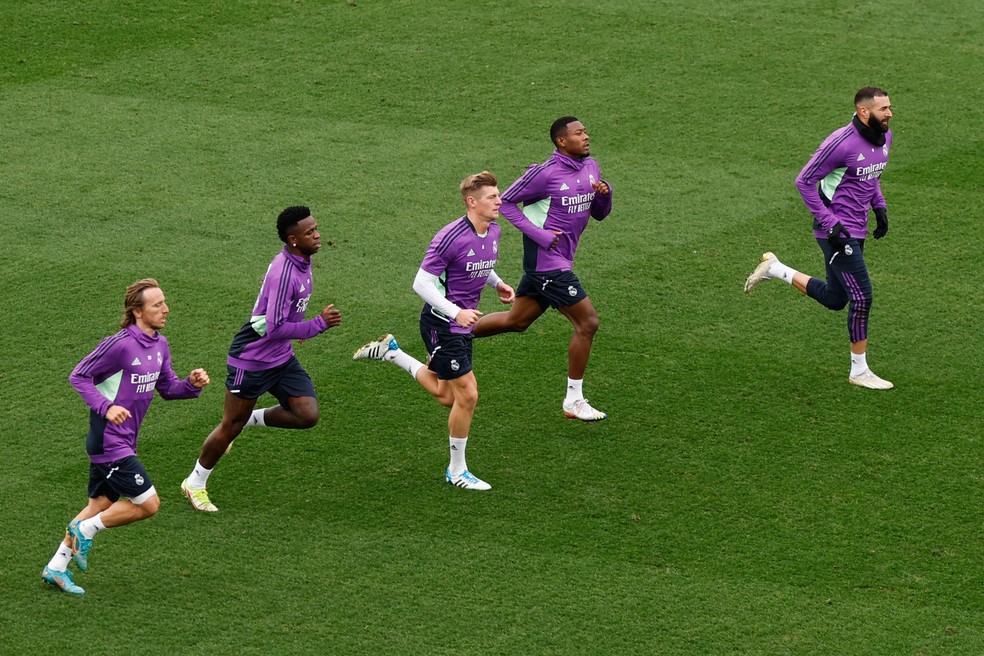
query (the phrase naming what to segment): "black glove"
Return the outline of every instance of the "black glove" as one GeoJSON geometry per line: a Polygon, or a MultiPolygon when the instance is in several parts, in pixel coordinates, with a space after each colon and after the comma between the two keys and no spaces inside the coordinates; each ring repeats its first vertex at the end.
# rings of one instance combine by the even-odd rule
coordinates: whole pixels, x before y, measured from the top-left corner
{"type": "Polygon", "coordinates": [[[847,240],[851,238],[849,234],[844,227],[841,222],[837,221],[827,232],[827,240],[831,247],[838,253],[843,254],[847,244],[847,240]]]}
{"type": "Polygon", "coordinates": [[[889,227],[886,208],[874,208],[874,212],[876,219],[877,226],[873,233],[874,239],[879,239],[887,234],[889,227]]]}

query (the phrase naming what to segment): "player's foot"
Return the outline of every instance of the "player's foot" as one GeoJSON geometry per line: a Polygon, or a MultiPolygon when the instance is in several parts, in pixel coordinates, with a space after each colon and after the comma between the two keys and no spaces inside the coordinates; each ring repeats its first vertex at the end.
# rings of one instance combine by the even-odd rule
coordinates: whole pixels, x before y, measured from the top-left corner
{"type": "Polygon", "coordinates": [[[870,369],[867,369],[859,375],[849,377],[849,383],[870,389],[883,390],[891,389],[895,386],[890,382],[881,378],[873,373],[870,369]]]}
{"type": "Polygon", "coordinates": [[[392,334],[384,334],[374,341],[372,341],[357,349],[353,355],[353,360],[374,359],[383,360],[386,353],[399,348],[397,341],[392,334]]]}
{"type": "Polygon", "coordinates": [[[466,489],[479,490],[487,490],[491,489],[491,485],[473,475],[470,471],[466,470],[459,475],[453,477],[449,468],[445,474],[445,479],[449,484],[466,489]]]}
{"type": "Polygon", "coordinates": [[[47,567],[42,570],[42,580],[49,584],[57,587],[70,594],[77,595],[83,595],[86,591],[81,587],[76,585],[69,571],[62,571],[52,570],[47,567]]]}
{"type": "Polygon", "coordinates": [[[569,403],[566,400],[563,405],[564,415],[570,419],[577,419],[587,422],[599,421],[607,418],[607,414],[593,408],[586,399],[579,399],[569,403]]]}
{"type": "Polygon", "coordinates": [[[72,558],[82,572],[87,571],[87,556],[92,544],[92,540],[84,537],[79,527],[80,520],[74,520],[68,525],[67,534],[70,540],[72,552],[72,558]]]}
{"type": "Polygon", "coordinates": [[[771,252],[766,252],[761,256],[760,261],[752,273],[748,276],[744,285],[744,292],[747,293],[760,283],[770,278],[768,274],[769,268],[773,263],[778,261],[776,256],[771,252]]]}
{"type": "Polygon", "coordinates": [[[188,478],[181,482],[181,489],[190,502],[194,509],[205,512],[217,512],[218,508],[210,501],[206,488],[199,489],[195,489],[188,486],[188,478]]]}

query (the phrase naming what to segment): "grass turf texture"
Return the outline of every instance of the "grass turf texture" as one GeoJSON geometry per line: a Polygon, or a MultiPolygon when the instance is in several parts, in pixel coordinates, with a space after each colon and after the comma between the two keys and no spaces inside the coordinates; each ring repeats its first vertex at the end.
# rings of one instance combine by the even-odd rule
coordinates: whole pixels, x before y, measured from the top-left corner
{"type": "MultiPolygon", "coordinates": [[[[409,2],[14,2],[0,6],[0,223],[5,280],[0,291],[0,449],[6,464],[0,483],[0,621],[4,653],[56,653],[84,644],[89,652],[180,653],[571,654],[979,654],[983,652],[980,422],[980,179],[981,5],[968,0],[925,8],[906,3],[709,2],[443,3],[437,11],[409,2]],[[576,267],[603,320],[586,380],[586,395],[612,417],[597,426],[565,421],[560,414],[568,324],[551,312],[525,333],[478,342],[476,365],[481,394],[468,463],[495,488],[485,495],[444,486],[446,414],[394,367],[349,360],[353,348],[387,330],[419,356],[412,276],[432,233],[461,212],[455,185],[467,174],[488,167],[506,184],[549,153],[548,122],[567,112],[582,117],[616,197],[613,215],[586,233],[576,267]],[[39,574],[67,521],[84,503],[86,410],[66,380],[73,365],[115,328],[124,286],[147,274],[160,279],[173,309],[167,330],[178,374],[205,365],[214,379],[198,401],[154,402],[141,435],[141,455],[163,499],[159,516],[97,537],[81,599],[44,589],[39,574]],[[896,110],[893,156],[883,180],[892,230],[866,252],[875,287],[870,356],[874,369],[898,387],[880,394],[849,387],[845,320],[775,282],[743,297],[741,283],[763,249],[812,274],[822,266],[793,179],[823,137],[849,119],[852,92],[866,83],[888,88],[896,110]],[[277,242],[271,223],[281,208],[300,201],[312,205],[326,245],[316,259],[315,307],[335,302],[345,323],[297,350],[321,393],[322,422],[310,432],[248,431],[209,481],[218,515],[192,513],[177,488],[221,412],[225,350],[246,315],[277,242]]],[[[520,234],[506,224],[498,271],[514,284],[520,275],[520,234]]]]}

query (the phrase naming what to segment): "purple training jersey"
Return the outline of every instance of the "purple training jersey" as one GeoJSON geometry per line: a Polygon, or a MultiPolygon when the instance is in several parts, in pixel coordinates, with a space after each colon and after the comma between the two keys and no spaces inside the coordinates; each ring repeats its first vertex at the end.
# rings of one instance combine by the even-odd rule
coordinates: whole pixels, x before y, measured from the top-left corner
{"type": "Polygon", "coordinates": [[[159,332],[150,337],[133,324],[114,335],[106,338],[76,366],[68,379],[90,409],[90,427],[86,447],[92,463],[105,463],[136,454],[138,431],[156,390],[164,400],[198,397],[202,389],[194,387],[187,379],[179,380],[172,368],[168,342],[159,332]],[[112,405],[122,406],[132,414],[120,425],[111,424],[104,417],[112,405]]]}
{"type": "MultiPolygon", "coordinates": [[[[442,228],[432,240],[420,266],[423,270],[439,278],[440,291],[447,299],[462,309],[476,309],[483,289],[496,263],[501,227],[493,221],[484,235],[479,235],[467,217],[463,216],[442,228]]],[[[435,309],[431,308],[432,313],[449,320],[451,333],[466,334],[472,332],[472,327],[464,328],[457,324],[452,317],[444,317],[435,309]]]]}
{"type": "Polygon", "coordinates": [[[311,295],[312,285],[311,260],[291,254],[286,246],[273,259],[266,273],[250,319],[235,336],[230,347],[227,361],[230,366],[249,371],[259,371],[273,368],[287,362],[294,356],[291,340],[311,338],[327,330],[328,326],[320,314],[312,319],[305,321],[304,316],[311,295]]]}
{"type": "Polygon", "coordinates": [[[606,195],[596,194],[591,184],[602,180],[597,161],[590,157],[579,159],[571,158],[555,150],[552,156],[542,164],[534,164],[502,194],[501,214],[524,234],[524,270],[528,272],[562,271],[571,270],[579,239],[591,217],[601,221],[610,213],[612,206],[612,192],[606,195]],[[563,232],[555,249],[548,249],[555,237],[552,229],[563,232]]]}
{"type": "Polygon", "coordinates": [[[833,132],[820,146],[796,178],[796,185],[807,207],[815,218],[814,235],[818,238],[825,238],[829,229],[839,221],[853,238],[862,239],[866,238],[869,208],[886,208],[886,202],[881,192],[879,179],[887,164],[892,138],[891,130],[885,133],[884,145],[875,145],[863,136],[855,123],[856,119],[852,123],[833,132]]]}

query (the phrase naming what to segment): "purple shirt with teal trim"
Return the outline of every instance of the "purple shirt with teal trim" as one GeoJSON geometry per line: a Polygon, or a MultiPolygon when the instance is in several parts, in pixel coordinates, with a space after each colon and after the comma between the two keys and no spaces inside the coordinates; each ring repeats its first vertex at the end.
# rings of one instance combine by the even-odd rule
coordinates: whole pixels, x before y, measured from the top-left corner
{"type": "Polygon", "coordinates": [[[853,122],[833,132],[820,146],[796,178],[796,185],[807,207],[814,216],[814,235],[818,238],[825,238],[829,229],[839,221],[853,238],[864,239],[867,233],[869,208],[886,208],[886,202],[881,192],[879,179],[887,164],[892,140],[891,130],[886,133],[884,145],[875,145],[865,138],[853,122]]]}
{"type": "Polygon", "coordinates": [[[133,324],[115,334],[106,338],[76,366],[68,379],[90,409],[90,427],[86,447],[92,463],[105,463],[136,454],[138,432],[155,392],[166,400],[198,397],[202,389],[194,387],[188,379],[180,380],[172,369],[168,341],[159,333],[149,336],[133,324]],[[112,405],[122,406],[132,414],[119,426],[105,420],[106,413],[112,405]]]}
{"type": "Polygon", "coordinates": [[[524,234],[524,270],[528,272],[562,271],[571,270],[579,239],[590,219],[603,220],[612,210],[612,191],[605,195],[597,194],[591,184],[602,180],[600,169],[596,161],[590,157],[574,159],[555,150],[552,156],[542,164],[534,164],[502,194],[501,214],[524,234]],[[555,237],[551,230],[563,231],[555,249],[548,249],[555,237]]]}
{"type": "Polygon", "coordinates": [[[312,289],[311,260],[290,253],[286,246],[273,259],[266,273],[250,319],[235,336],[230,347],[227,361],[230,366],[249,371],[260,371],[273,368],[287,362],[294,356],[291,340],[311,338],[327,330],[328,326],[320,314],[311,320],[304,320],[312,289]]]}
{"type": "MultiPolygon", "coordinates": [[[[438,276],[441,294],[461,309],[476,309],[483,289],[496,263],[501,227],[493,221],[484,235],[479,235],[468,218],[464,216],[442,228],[432,240],[420,266],[425,272],[438,276]]],[[[472,327],[464,328],[457,324],[453,318],[443,316],[437,310],[430,308],[434,314],[449,321],[451,333],[466,334],[472,332],[472,327]]]]}

